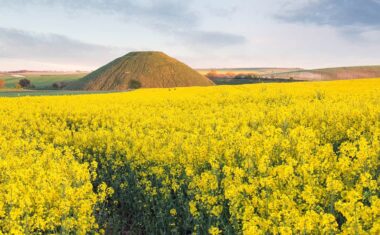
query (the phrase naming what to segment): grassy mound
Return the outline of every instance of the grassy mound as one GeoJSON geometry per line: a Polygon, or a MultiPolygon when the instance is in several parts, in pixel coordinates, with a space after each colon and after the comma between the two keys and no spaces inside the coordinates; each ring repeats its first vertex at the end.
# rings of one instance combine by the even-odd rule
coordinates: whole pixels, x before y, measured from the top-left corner
{"type": "Polygon", "coordinates": [[[211,81],[186,65],[173,58],[172,58],[161,52],[132,52],[117,59],[89,74],[76,82],[69,85],[69,89],[94,90],[121,90],[141,88],[161,88],[176,87],[199,86],[205,86],[214,85],[211,81]]]}

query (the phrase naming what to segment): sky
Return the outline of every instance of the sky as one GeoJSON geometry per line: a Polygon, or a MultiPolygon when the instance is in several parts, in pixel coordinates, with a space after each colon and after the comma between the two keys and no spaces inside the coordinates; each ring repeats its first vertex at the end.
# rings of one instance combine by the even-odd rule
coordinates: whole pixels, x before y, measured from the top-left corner
{"type": "Polygon", "coordinates": [[[92,70],[131,51],[162,51],[182,61],[195,68],[278,67],[316,68],[363,65],[380,65],[380,0],[219,0],[0,0],[0,71],[25,69],[32,70],[92,70]]]}

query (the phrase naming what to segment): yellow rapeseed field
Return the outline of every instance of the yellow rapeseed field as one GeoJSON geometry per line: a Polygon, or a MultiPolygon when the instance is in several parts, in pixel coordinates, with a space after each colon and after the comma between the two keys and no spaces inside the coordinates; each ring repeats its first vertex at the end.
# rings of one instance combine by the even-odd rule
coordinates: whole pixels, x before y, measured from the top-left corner
{"type": "Polygon", "coordinates": [[[0,98],[0,234],[70,234],[119,233],[123,232],[152,234],[380,234],[380,79],[307,83],[248,85],[199,88],[148,89],[125,93],[51,97],[0,98]]]}

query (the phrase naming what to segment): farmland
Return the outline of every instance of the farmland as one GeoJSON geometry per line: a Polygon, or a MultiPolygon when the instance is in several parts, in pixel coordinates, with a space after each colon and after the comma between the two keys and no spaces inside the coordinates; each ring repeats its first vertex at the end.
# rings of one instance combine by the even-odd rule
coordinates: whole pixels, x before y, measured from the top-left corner
{"type": "Polygon", "coordinates": [[[125,93],[41,97],[0,98],[0,229],[0,234],[56,233],[61,234],[112,233],[153,234],[316,234],[380,234],[379,170],[380,166],[380,79],[345,81],[180,88],[160,89],[143,89],[125,93]]]}
{"type": "Polygon", "coordinates": [[[239,74],[251,74],[264,75],[280,73],[284,73],[293,72],[301,70],[300,68],[273,68],[267,67],[269,68],[217,68],[201,69],[197,69],[198,72],[204,75],[205,75],[211,71],[214,71],[221,74],[226,74],[230,73],[239,74]]]}
{"type": "MultiPolygon", "coordinates": [[[[355,67],[343,67],[308,70],[297,68],[234,68],[204,69],[195,70],[202,75],[206,76],[212,80],[216,85],[234,85],[264,83],[279,83],[304,81],[337,80],[346,80],[373,77],[378,77],[380,74],[380,66],[359,66],[355,67]]],[[[65,95],[94,93],[82,90],[80,86],[76,86],[86,76],[89,72],[72,72],[36,71],[21,71],[17,72],[0,73],[0,80],[4,81],[5,85],[2,90],[0,86],[0,96],[12,97],[25,96],[48,95],[65,95]],[[15,89],[20,79],[25,78],[31,81],[33,88],[23,89],[15,89]],[[73,90],[81,90],[83,91],[66,91],[66,88],[56,90],[52,85],[58,82],[62,82],[66,84],[73,84],[70,89],[73,90]]],[[[148,76],[153,77],[153,74],[157,75],[157,79],[152,79],[155,81],[167,75],[157,72],[147,71],[152,74],[148,76]]],[[[137,65],[142,63],[135,63],[132,69],[139,70],[137,65]]],[[[192,82],[185,82],[183,86],[186,86],[192,82]]],[[[107,81],[113,85],[116,82],[107,81]]],[[[117,77],[114,73],[113,77],[117,77]]]]}
{"type": "Polygon", "coordinates": [[[275,72],[270,75],[277,78],[287,79],[291,78],[295,80],[316,81],[341,80],[360,79],[372,77],[380,77],[380,66],[355,66],[353,67],[346,67],[328,68],[305,70],[301,69],[297,71],[291,71],[275,72]]]}
{"type": "Polygon", "coordinates": [[[341,80],[362,79],[380,76],[380,66],[355,66],[351,67],[342,67],[328,68],[312,69],[290,68],[251,68],[241,69],[237,68],[233,69],[201,69],[197,71],[206,76],[219,85],[229,84],[233,85],[238,84],[265,83],[272,82],[284,82],[307,81],[324,81],[341,80]]]}
{"type": "Polygon", "coordinates": [[[52,89],[52,84],[56,82],[68,82],[76,80],[84,76],[87,73],[81,72],[32,72],[26,71],[28,72],[12,73],[6,73],[0,74],[0,80],[5,81],[5,88],[11,89],[15,88],[20,79],[25,78],[31,81],[31,82],[35,87],[35,89],[43,90],[47,90],[52,89]]]}
{"type": "Polygon", "coordinates": [[[113,93],[113,91],[78,91],[58,90],[34,90],[14,89],[3,89],[1,90],[0,91],[0,97],[13,97],[34,96],[52,96],[73,95],[94,94],[100,94],[113,93]]]}
{"type": "Polygon", "coordinates": [[[55,89],[52,85],[57,82],[63,82],[67,83],[78,80],[87,74],[83,72],[53,72],[23,71],[18,72],[0,73],[0,80],[4,81],[5,85],[3,88],[0,88],[0,97],[10,97],[33,96],[39,96],[43,95],[47,96],[66,95],[86,94],[101,93],[106,93],[104,92],[73,91],[59,90],[55,89]],[[33,87],[24,89],[18,88],[17,89],[17,85],[21,79],[25,79],[23,78],[30,80],[33,87]]]}

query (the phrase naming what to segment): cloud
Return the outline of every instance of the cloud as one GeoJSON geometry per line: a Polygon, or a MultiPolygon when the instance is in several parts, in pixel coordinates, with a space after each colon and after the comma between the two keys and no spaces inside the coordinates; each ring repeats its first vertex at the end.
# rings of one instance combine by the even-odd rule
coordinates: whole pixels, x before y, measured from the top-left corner
{"type": "Polygon", "coordinates": [[[13,60],[18,59],[52,63],[65,64],[74,64],[79,62],[83,65],[90,66],[97,66],[104,63],[117,56],[123,51],[122,49],[87,43],[83,42],[60,35],[54,34],[42,34],[13,29],[3,28],[0,27],[0,59],[9,59],[13,60]]]}
{"type": "Polygon", "coordinates": [[[277,18],[290,22],[310,23],[320,25],[327,25],[335,27],[352,28],[358,28],[364,30],[371,28],[380,28],[380,0],[310,0],[301,2],[300,6],[294,8],[282,14],[277,18]]]}
{"type": "Polygon", "coordinates": [[[198,22],[198,17],[190,8],[191,0],[186,1],[170,0],[141,0],[137,1],[133,0],[47,0],[2,0],[3,6],[14,7],[21,7],[33,5],[38,5],[46,7],[61,7],[70,11],[90,11],[98,13],[117,16],[126,21],[136,21],[151,27],[166,27],[171,28],[176,27],[186,27],[193,26],[198,22]]]}
{"type": "Polygon", "coordinates": [[[70,13],[84,11],[115,16],[126,22],[135,22],[140,24],[161,34],[173,36],[186,42],[190,42],[199,45],[211,46],[216,45],[225,46],[234,45],[245,40],[242,36],[224,32],[201,30],[199,29],[201,17],[198,11],[193,11],[192,6],[193,0],[182,1],[174,0],[141,0],[137,1],[133,0],[46,0],[2,0],[3,6],[14,7],[18,8],[28,6],[35,5],[47,7],[60,7],[69,11],[70,13]]]}

